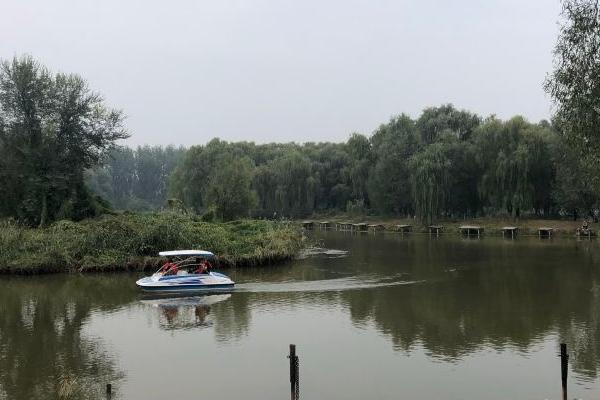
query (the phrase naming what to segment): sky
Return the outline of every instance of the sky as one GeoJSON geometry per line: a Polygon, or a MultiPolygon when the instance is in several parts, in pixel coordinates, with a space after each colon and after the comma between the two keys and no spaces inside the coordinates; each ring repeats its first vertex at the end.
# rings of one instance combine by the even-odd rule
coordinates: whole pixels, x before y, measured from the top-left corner
{"type": "Polygon", "coordinates": [[[215,137],[231,141],[278,142],[345,141],[353,131],[369,135],[382,123],[403,112],[416,118],[424,108],[449,103],[485,116],[493,114],[503,119],[520,114],[533,122],[549,118],[552,110],[550,98],[543,92],[543,81],[552,67],[552,50],[558,34],[559,0],[398,0],[394,1],[316,0],[170,0],[0,0],[0,59],[29,54],[54,71],[77,73],[87,80],[91,88],[103,95],[108,105],[124,110],[129,134],[126,145],[201,145],[215,137]]]}

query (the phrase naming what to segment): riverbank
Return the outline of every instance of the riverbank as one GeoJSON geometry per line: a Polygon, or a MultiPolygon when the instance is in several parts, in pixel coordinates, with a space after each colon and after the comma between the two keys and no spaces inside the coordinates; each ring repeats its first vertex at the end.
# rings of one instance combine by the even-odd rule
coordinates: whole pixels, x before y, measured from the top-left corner
{"type": "Polygon", "coordinates": [[[220,267],[260,266],[288,260],[294,257],[302,246],[302,236],[298,229],[289,225],[267,221],[245,220],[223,223],[210,223],[201,221],[198,216],[169,213],[131,214],[127,213],[77,222],[61,221],[44,228],[28,228],[9,222],[0,222],[0,274],[31,274],[65,272],[90,272],[150,270],[157,269],[163,260],[156,255],[162,250],[195,248],[211,250],[219,256],[220,267]]]}
{"type": "MultiPolygon", "coordinates": [[[[502,235],[502,228],[507,226],[518,227],[520,235],[538,235],[538,231],[540,227],[553,228],[553,236],[570,237],[575,236],[576,230],[582,226],[583,220],[574,221],[569,220],[522,218],[518,219],[508,218],[474,218],[470,219],[442,219],[434,223],[443,227],[442,233],[449,234],[460,234],[459,226],[477,226],[482,227],[485,235],[502,235]]],[[[422,224],[418,219],[399,218],[375,216],[367,216],[361,217],[341,215],[315,215],[305,220],[314,222],[315,228],[319,228],[319,223],[324,221],[329,222],[331,227],[335,229],[335,224],[348,222],[353,224],[364,223],[371,225],[381,225],[387,231],[396,231],[398,225],[411,225],[413,232],[418,233],[429,233],[428,226],[422,224]]],[[[600,223],[590,223],[590,228],[597,233],[600,229],[600,223]]]]}

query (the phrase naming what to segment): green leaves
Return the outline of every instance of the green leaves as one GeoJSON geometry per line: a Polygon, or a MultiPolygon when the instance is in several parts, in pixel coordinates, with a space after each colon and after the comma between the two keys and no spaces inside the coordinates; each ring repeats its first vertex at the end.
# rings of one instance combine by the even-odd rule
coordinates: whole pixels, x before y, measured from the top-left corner
{"type": "Polygon", "coordinates": [[[598,0],[562,0],[563,10],[559,36],[554,51],[554,69],[545,81],[545,89],[552,97],[556,104],[555,122],[566,139],[570,144],[575,146],[585,155],[593,158],[593,162],[598,162],[597,151],[600,147],[600,12],[598,0]]]}
{"type": "Polygon", "coordinates": [[[80,219],[97,214],[100,208],[85,187],[83,180],[84,170],[97,164],[115,142],[128,136],[122,126],[123,114],[119,111],[107,108],[98,94],[91,91],[84,80],[77,75],[53,74],[30,57],[27,56],[0,63],[0,184],[4,189],[0,195],[0,216],[15,217],[33,225],[44,225],[58,218],[80,219]]]}

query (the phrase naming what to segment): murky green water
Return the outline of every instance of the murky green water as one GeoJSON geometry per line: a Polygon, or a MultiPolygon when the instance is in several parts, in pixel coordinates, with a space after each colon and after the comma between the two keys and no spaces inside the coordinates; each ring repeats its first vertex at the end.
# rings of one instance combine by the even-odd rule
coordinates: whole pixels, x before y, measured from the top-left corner
{"type": "Polygon", "coordinates": [[[561,397],[558,345],[562,340],[570,345],[569,398],[600,399],[600,243],[594,241],[484,238],[479,240],[446,237],[437,239],[424,236],[360,235],[315,232],[322,240],[323,247],[350,251],[348,255],[315,255],[283,266],[258,270],[228,271],[239,285],[235,293],[215,296],[157,300],[143,297],[134,286],[136,276],[125,275],[0,278],[0,399],[47,399],[70,394],[72,398],[102,398],[106,382],[111,382],[116,392],[114,399],[289,399],[287,352],[289,342],[298,345],[302,399],[517,399],[557,399],[561,397]]]}

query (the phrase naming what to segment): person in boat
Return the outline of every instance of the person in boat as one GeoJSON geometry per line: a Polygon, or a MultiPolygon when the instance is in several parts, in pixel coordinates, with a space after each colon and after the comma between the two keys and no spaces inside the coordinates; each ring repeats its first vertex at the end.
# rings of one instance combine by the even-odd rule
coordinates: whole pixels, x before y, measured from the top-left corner
{"type": "Polygon", "coordinates": [[[163,274],[164,275],[176,275],[178,271],[178,267],[176,263],[174,263],[172,259],[168,258],[166,263],[163,266],[159,272],[163,274]]]}
{"type": "Polygon", "coordinates": [[[196,261],[198,265],[198,269],[194,272],[197,274],[205,274],[209,273],[212,267],[212,266],[208,260],[204,258],[197,258],[196,261]]]}

